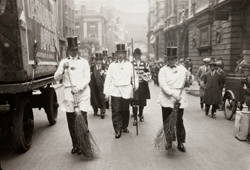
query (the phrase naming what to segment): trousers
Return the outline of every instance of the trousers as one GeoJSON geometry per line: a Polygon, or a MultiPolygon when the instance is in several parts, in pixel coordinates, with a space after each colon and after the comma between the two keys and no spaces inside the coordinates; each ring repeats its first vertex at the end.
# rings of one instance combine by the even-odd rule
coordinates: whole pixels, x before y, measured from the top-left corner
{"type": "MultiPolygon", "coordinates": [[[[183,121],[183,117],[184,109],[179,109],[177,113],[176,129],[177,141],[179,143],[185,143],[185,139],[186,135],[185,129],[183,121]]],[[[165,122],[170,115],[172,113],[173,109],[168,107],[166,108],[167,107],[162,107],[162,113],[163,123],[165,122]]]]}
{"type": "Polygon", "coordinates": [[[111,96],[111,100],[112,116],[113,127],[116,133],[117,132],[122,131],[122,129],[126,129],[128,127],[129,121],[129,109],[130,99],[125,99],[121,97],[115,97],[111,96]]]}
{"type": "MultiPolygon", "coordinates": [[[[67,120],[68,124],[68,128],[70,133],[71,138],[73,147],[75,147],[76,149],[77,145],[77,141],[75,129],[75,118],[76,116],[74,112],[66,112],[67,120]]],[[[81,115],[85,118],[85,122],[88,127],[87,112],[81,111],[81,115]]]]}

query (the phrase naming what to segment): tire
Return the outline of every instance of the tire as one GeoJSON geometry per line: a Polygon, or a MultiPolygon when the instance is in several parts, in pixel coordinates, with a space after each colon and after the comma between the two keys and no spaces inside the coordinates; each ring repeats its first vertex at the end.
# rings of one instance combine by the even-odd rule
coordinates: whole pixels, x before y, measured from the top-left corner
{"type": "Polygon", "coordinates": [[[32,141],[33,132],[34,128],[34,122],[32,106],[28,98],[24,98],[24,99],[19,98],[18,100],[17,98],[15,105],[16,105],[16,109],[14,110],[13,119],[13,135],[14,141],[17,151],[24,153],[24,152],[28,151],[31,145],[32,141]]]}
{"type": "Polygon", "coordinates": [[[224,115],[225,119],[230,120],[231,120],[231,119],[236,112],[236,106],[237,108],[235,101],[232,96],[231,94],[227,94],[224,99],[224,103],[223,101],[224,105],[223,107],[224,109],[224,115]]]}
{"type": "Polygon", "coordinates": [[[50,124],[51,125],[52,125],[56,124],[58,113],[58,109],[59,105],[57,101],[57,96],[55,90],[55,89],[50,87],[50,88],[45,89],[44,95],[46,96],[44,98],[45,102],[44,100],[45,106],[45,111],[47,115],[47,118],[50,124]]]}

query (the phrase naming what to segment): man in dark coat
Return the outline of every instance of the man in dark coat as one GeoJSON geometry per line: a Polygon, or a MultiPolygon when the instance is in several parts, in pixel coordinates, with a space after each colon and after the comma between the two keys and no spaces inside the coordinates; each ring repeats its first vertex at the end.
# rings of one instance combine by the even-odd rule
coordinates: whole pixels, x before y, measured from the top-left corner
{"type": "Polygon", "coordinates": [[[205,58],[204,60],[203,58],[204,65],[199,67],[198,72],[197,70],[196,78],[198,83],[200,87],[199,94],[200,92],[200,104],[202,110],[204,106],[204,81],[203,77],[204,79],[204,74],[208,72],[210,69],[209,64],[211,60],[209,58],[205,58]]]}
{"type": "Polygon", "coordinates": [[[105,67],[106,70],[108,70],[109,64],[110,64],[108,60],[108,54],[106,50],[104,50],[102,56],[103,54],[102,58],[103,56],[102,62],[105,67]]]}
{"type": "Polygon", "coordinates": [[[133,105],[133,116],[137,115],[138,109],[136,106],[139,106],[139,116],[141,122],[145,121],[144,120],[143,110],[146,105],[147,105],[146,100],[149,99],[150,99],[150,93],[148,85],[148,82],[142,77],[147,74],[145,73],[150,73],[149,65],[145,62],[141,60],[141,56],[142,54],[140,49],[138,48],[136,48],[133,54],[135,59],[132,63],[137,74],[139,79],[139,87],[137,91],[136,92],[137,98],[133,101],[132,105],[133,105]]]}
{"type": "Polygon", "coordinates": [[[220,104],[221,100],[221,89],[223,85],[221,75],[218,71],[215,70],[216,66],[216,63],[213,61],[212,60],[209,64],[211,70],[204,75],[204,90],[205,88],[204,96],[205,110],[205,114],[208,115],[210,107],[211,104],[212,106],[211,117],[215,119],[216,118],[216,114],[215,113],[218,108],[218,104],[220,104]]]}
{"type": "Polygon", "coordinates": [[[100,108],[101,112],[101,118],[104,119],[105,115],[106,105],[105,100],[105,96],[103,93],[105,77],[105,67],[103,63],[102,62],[102,54],[100,53],[96,53],[96,61],[95,65],[91,66],[91,79],[90,83],[91,93],[91,104],[93,108],[94,112],[95,117],[96,116],[98,112],[98,108],[100,108]]]}

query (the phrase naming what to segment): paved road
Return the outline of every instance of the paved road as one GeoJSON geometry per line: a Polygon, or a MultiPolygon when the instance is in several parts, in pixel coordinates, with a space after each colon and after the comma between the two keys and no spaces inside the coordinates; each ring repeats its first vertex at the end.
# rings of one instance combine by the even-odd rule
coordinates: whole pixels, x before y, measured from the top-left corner
{"type": "MultiPolygon", "coordinates": [[[[234,117],[232,121],[225,120],[222,112],[218,112],[216,120],[206,117],[204,113],[198,106],[199,98],[188,95],[189,103],[190,107],[185,110],[184,121],[186,128],[187,137],[185,145],[187,149],[187,153],[182,153],[176,150],[173,154],[168,154],[165,150],[161,151],[156,151],[153,146],[153,142],[157,132],[162,124],[161,113],[161,108],[156,102],[160,89],[151,83],[150,86],[152,99],[148,101],[148,106],[145,110],[145,122],[139,124],[139,136],[136,136],[135,128],[132,124],[132,117],[129,127],[130,133],[122,135],[121,139],[115,139],[111,119],[110,110],[103,121],[100,117],[94,117],[92,111],[88,112],[89,125],[99,147],[100,151],[99,158],[91,161],[82,160],[78,155],[71,155],[71,141],[67,127],[66,114],[60,111],[57,124],[54,126],[50,127],[43,111],[35,110],[35,130],[32,147],[26,154],[18,154],[13,151],[6,152],[2,159],[2,165],[4,169],[9,170],[78,170],[82,169],[87,170],[162,170],[170,169],[181,170],[199,170],[203,169],[212,170],[236,170],[240,169],[245,170],[250,169],[250,145],[245,142],[239,141],[233,137],[234,121],[234,117]]],[[[57,90],[59,101],[62,101],[62,88],[57,90]]]]}

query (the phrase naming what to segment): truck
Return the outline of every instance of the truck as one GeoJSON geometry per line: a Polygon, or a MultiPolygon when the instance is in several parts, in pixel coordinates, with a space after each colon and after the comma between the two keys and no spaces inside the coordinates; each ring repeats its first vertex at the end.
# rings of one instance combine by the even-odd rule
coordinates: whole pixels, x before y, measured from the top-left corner
{"type": "Polygon", "coordinates": [[[55,89],[51,85],[54,81],[54,74],[57,68],[59,55],[58,49],[57,24],[57,0],[0,0],[0,133],[4,131],[10,131],[15,147],[18,151],[23,152],[28,151],[31,145],[34,128],[34,123],[33,108],[44,109],[50,125],[56,124],[59,105],[57,101],[57,97],[55,89]]]}

